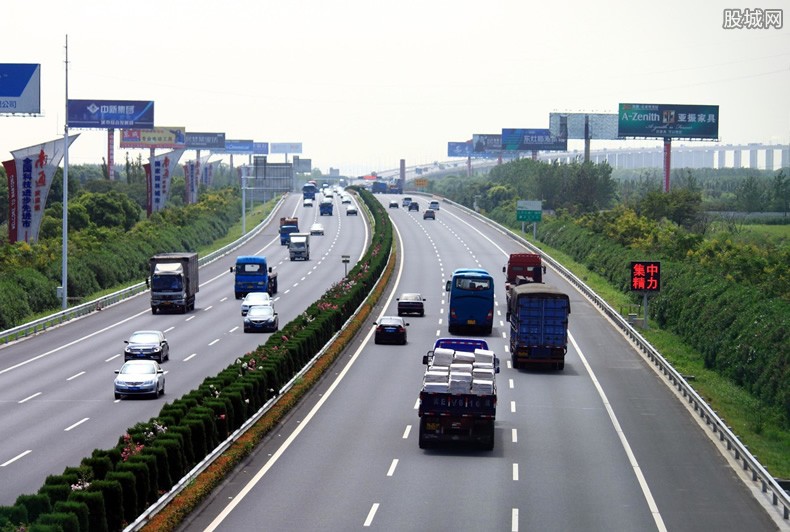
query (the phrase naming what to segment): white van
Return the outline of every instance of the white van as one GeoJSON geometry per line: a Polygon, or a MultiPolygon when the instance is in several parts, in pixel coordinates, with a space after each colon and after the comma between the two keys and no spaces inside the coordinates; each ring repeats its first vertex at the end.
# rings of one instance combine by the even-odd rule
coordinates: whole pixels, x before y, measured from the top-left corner
{"type": "Polygon", "coordinates": [[[435,200],[432,200],[430,203],[428,208],[431,210],[435,210],[436,211],[440,210],[440,206],[439,201],[435,200]]]}

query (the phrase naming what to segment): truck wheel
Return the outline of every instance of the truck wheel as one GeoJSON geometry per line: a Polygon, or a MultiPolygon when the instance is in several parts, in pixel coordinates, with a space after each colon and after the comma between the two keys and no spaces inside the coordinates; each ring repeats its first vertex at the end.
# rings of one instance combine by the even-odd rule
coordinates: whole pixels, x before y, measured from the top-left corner
{"type": "Polygon", "coordinates": [[[242,298],[242,294],[239,292],[235,292],[235,299],[237,299],[237,300],[242,298]]]}
{"type": "Polygon", "coordinates": [[[418,441],[419,447],[420,449],[424,449],[427,448],[427,444],[424,438],[424,424],[422,419],[420,420],[419,429],[418,441]]]}
{"type": "Polygon", "coordinates": [[[564,360],[562,361],[557,363],[557,369],[560,370],[564,370],[565,363],[564,360]]]}
{"type": "Polygon", "coordinates": [[[151,310],[152,314],[157,314],[157,309],[154,307],[152,307],[151,310]]]}
{"type": "Polygon", "coordinates": [[[513,369],[518,369],[519,367],[518,361],[516,356],[515,354],[511,354],[511,361],[513,369]]]}

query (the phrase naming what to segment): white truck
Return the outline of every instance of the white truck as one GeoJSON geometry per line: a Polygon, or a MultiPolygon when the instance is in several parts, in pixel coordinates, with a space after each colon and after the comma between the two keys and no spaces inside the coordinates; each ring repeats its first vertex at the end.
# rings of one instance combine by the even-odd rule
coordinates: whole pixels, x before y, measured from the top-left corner
{"type": "Polygon", "coordinates": [[[290,260],[293,261],[298,259],[303,260],[310,260],[310,233],[292,233],[290,236],[290,240],[288,245],[290,260]]]}

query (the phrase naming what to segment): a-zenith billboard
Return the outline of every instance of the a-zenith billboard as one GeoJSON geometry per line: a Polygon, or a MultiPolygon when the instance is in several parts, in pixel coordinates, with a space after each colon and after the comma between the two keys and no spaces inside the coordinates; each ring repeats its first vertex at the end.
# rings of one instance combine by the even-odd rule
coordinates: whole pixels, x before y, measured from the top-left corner
{"type": "Polygon", "coordinates": [[[0,64],[0,114],[40,114],[40,64],[0,64]]]}
{"type": "Polygon", "coordinates": [[[620,103],[618,117],[618,137],[706,139],[718,140],[719,106],[715,105],[652,104],[620,103]]]}

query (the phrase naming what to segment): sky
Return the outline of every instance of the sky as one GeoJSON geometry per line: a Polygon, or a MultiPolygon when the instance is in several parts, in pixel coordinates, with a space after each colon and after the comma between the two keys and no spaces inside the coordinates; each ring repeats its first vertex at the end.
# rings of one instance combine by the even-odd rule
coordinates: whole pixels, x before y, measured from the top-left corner
{"type": "MultiPolygon", "coordinates": [[[[500,133],[502,128],[548,128],[550,112],[617,113],[619,102],[719,105],[719,135],[721,144],[790,143],[790,4],[773,0],[629,1],[556,0],[550,3],[521,0],[403,0],[385,3],[378,0],[224,0],[136,0],[4,0],[2,10],[3,30],[0,34],[0,63],[41,63],[41,116],[0,116],[0,158],[11,159],[9,152],[63,136],[66,94],[66,41],[68,45],[68,99],[154,100],[156,126],[181,126],[192,132],[224,132],[227,139],[251,139],[257,142],[300,142],[313,167],[350,176],[397,168],[401,158],[410,166],[448,160],[446,143],[470,140],[473,134],[500,133]],[[783,8],[782,29],[724,29],[724,9],[783,8]]],[[[70,164],[100,163],[107,155],[107,131],[69,129],[80,136],[68,151],[70,164]]],[[[594,141],[593,148],[659,145],[661,141],[594,141]]],[[[115,163],[149,153],[145,150],[120,150],[116,133],[115,163]]],[[[570,141],[569,149],[582,149],[582,141],[570,141]]],[[[271,162],[282,162],[284,155],[271,155],[271,162]]],[[[246,156],[235,156],[235,165],[246,162],[246,156]]]]}

